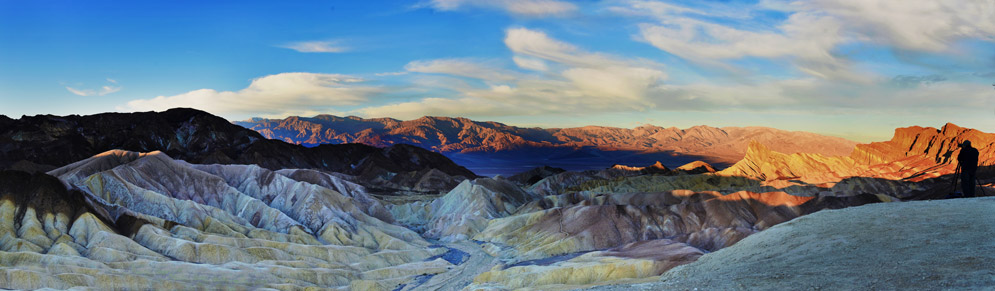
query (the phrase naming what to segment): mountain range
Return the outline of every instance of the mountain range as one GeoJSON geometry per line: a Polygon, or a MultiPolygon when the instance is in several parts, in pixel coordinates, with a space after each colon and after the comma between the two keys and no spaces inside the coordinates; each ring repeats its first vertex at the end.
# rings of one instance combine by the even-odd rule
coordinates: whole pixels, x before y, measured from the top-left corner
{"type": "Polygon", "coordinates": [[[788,153],[809,153],[837,156],[849,155],[856,143],[842,138],[826,136],[806,132],[788,131],[764,127],[721,127],[697,126],[685,129],[644,125],[632,129],[600,126],[561,128],[515,127],[496,122],[476,121],[464,118],[438,117],[425,117],[405,121],[389,118],[366,119],[353,116],[345,117],[320,115],[312,117],[293,116],[282,119],[255,118],[234,123],[259,132],[264,137],[307,146],[330,144],[359,143],[381,147],[399,144],[410,144],[441,153],[480,174],[513,174],[538,166],[547,165],[572,170],[601,169],[618,163],[625,164],[648,165],[658,161],[672,168],[697,160],[703,160],[719,167],[732,165],[744,157],[749,142],[757,141],[776,151],[788,153]]]}
{"type": "Polygon", "coordinates": [[[272,170],[291,168],[324,170],[354,176],[359,181],[372,188],[423,190],[430,192],[447,191],[463,179],[478,177],[473,172],[454,163],[443,155],[414,146],[399,144],[382,148],[355,143],[306,147],[265,138],[258,133],[233,124],[225,119],[194,109],[178,108],[160,112],[110,113],[82,116],[77,115],[63,116],[46,115],[26,116],[19,119],[0,117],[0,167],[38,172],[51,170],[114,149],[142,152],[159,151],[171,157],[193,163],[214,164],[252,164],[272,170]]]}

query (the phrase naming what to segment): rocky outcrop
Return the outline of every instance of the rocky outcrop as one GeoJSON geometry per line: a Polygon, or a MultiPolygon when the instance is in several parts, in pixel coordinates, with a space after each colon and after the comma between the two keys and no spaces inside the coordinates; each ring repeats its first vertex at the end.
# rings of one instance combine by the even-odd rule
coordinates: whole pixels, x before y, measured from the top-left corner
{"type": "MultiPolygon", "coordinates": [[[[272,170],[290,168],[317,169],[361,176],[377,175],[389,180],[387,176],[435,169],[458,180],[477,177],[472,172],[454,163],[440,154],[409,145],[397,145],[382,149],[360,144],[324,145],[310,148],[264,138],[258,133],[233,124],[222,118],[198,110],[178,108],[162,112],[110,113],[82,116],[55,116],[49,115],[27,116],[0,124],[0,168],[7,168],[23,161],[30,162],[35,168],[60,167],[112,149],[120,149],[139,152],[160,151],[172,157],[193,163],[252,164],[272,170]]],[[[435,192],[450,190],[446,189],[431,189],[435,192]]],[[[399,186],[408,187],[414,186],[405,184],[399,186]]]]}

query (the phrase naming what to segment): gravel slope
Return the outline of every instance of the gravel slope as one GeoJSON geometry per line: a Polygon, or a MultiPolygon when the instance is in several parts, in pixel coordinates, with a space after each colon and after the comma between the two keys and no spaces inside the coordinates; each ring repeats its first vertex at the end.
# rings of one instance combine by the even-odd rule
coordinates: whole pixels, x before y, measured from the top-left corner
{"type": "Polygon", "coordinates": [[[688,290],[724,290],[735,289],[766,290],[801,289],[809,290],[824,289],[896,290],[901,289],[929,290],[942,289],[995,289],[995,197],[874,204],[838,210],[827,210],[804,216],[753,235],[732,246],[701,257],[697,262],[675,268],[661,276],[661,281],[647,284],[607,286],[592,288],[596,290],[656,290],[665,289],[688,290]]]}

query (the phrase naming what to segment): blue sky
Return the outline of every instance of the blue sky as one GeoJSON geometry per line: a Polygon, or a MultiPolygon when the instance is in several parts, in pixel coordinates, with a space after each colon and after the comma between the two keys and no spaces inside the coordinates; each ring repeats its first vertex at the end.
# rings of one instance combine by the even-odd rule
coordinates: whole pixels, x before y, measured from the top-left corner
{"type": "Polygon", "coordinates": [[[0,113],[8,116],[160,110],[178,106],[200,108],[235,121],[256,116],[314,115],[323,113],[408,119],[426,115],[462,116],[517,125],[557,127],[592,125],[632,127],[647,123],[663,126],[765,126],[822,133],[864,141],[888,140],[896,127],[916,125],[940,127],[947,121],[995,133],[995,0],[933,1],[870,0],[752,1],[628,1],[490,0],[372,1],[0,1],[0,113]]]}

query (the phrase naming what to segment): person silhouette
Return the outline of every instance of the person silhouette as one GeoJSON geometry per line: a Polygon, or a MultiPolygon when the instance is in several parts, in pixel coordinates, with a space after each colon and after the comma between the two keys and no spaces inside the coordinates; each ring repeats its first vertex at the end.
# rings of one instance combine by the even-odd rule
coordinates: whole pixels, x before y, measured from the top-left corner
{"type": "Polygon", "coordinates": [[[965,197],[975,197],[975,182],[979,154],[978,150],[972,147],[970,141],[964,141],[961,145],[961,150],[957,157],[960,174],[962,190],[965,197]]]}

